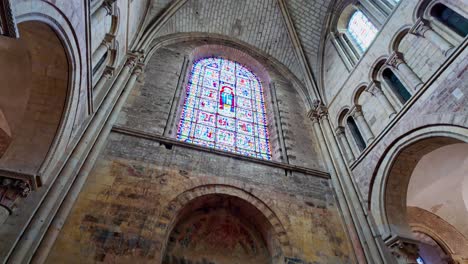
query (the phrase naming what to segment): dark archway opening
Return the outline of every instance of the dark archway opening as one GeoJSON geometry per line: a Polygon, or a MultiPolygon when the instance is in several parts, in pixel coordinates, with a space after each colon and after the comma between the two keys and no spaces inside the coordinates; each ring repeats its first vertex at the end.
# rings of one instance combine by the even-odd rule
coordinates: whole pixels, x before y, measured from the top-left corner
{"type": "Polygon", "coordinates": [[[281,258],[281,251],[279,243],[274,235],[273,229],[267,218],[251,204],[239,198],[226,195],[213,194],[196,198],[183,208],[178,217],[176,223],[169,236],[163,261],[164,264],[194,263],[193,264],[204,263],[229,264],[233,263],[246,264],[277,263],[274,261],[281,258]]]}
{"type": "Polygon", "coordinates": [[[411,95],[403,84],[393,72],[389,69],[385,69],[383,72],[383,76],[384,80],[388,83],[392,90],[397,96],[401,103],[405,103],[410,99],[411,95]]]}

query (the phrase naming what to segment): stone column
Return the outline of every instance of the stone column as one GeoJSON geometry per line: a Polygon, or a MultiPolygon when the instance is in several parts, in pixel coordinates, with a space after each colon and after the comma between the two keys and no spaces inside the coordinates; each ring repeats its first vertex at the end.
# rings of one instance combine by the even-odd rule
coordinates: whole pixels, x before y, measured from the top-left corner
{"type": "Polygon", "coordinates": [[[389,118],[392,118],[396,113],[395,109],[387,97],[383,92],[380,83],[378,82],[372,81],[368,86],[366,90],[367,91],[377,98],[381,105],[385,111],[389,116],[389,118]]]}
{"type": "Polygon", "coordinates": [[[418,264],[417,260],[418,256],[418,250],[417,241],[412,239],[405,238],[399,237],[395,237],[386,243],[388,246],[392,254],[396,259],[398,264],[418,264]]]}
{"type": "Polygon", "coordinates": [[[430,28],[426,20],[419,18],[409,32],[414,35],[423,37],[430,41],[430,42],[442,51],[445,56],[449,56],[454,49],[454,46],[451,44],[436,32],[430,28]]]}
{"type": "Polygon", "coordinates": [[[386,63],[394,69],[398,71],[403,78],[407,81],[408,85],[410,85],[412,89],[413,90],[417,90],[424,84],[421,80],[414,72],[404,61],[400,52],[393,52],[393,53],[388,59],[386,63]]]}
{"type": "Polygon", "coordinates": [[[104,17],[112,14],[112,4],[117,0],[105,0],[99,8],[92,14],[91,19],[91,23],[93,23],[95,21],[99,21],[104,17]]]}
{"type": "Polygon", "coordinates": [[[325,150],[326,154],[324,158],[329,165],[331,162],[331,178],[333,186],[335,190],[348,228],[351,241],[359,263],[390,263],[391,256],[380,237],[374,233],[370,225],[370,219],[366,219],[369,215],[366,210],[366,207],[361,205],[361,199],[356,185],[343,157],[340,153],[337,140],[333,133],[331,124],[328,119],[328,115],[326,107],[319,101],[315,101],[313,110],[308,113],[312,120],[316,132],[319,136],[320,147],[325,150]]]}
{"type": "Polygon", "coordinates": [[[13,210],[16,202],[19,198],[23,197],[24,198],[28,196],[31,190],[30,184],[22,180],[6,178],[0,177],[0,226],[5,222],[13,210]]]}
{"type": "Polygon", "coordinates": [[[348,140],[346,136],[344,127],[338,127],[335,131],[335,133],[338,139],[338,141],[344,153],[349,164],[353,162],[355,159],[354,153],[353,152],[351,148],[348,140]]]}
{"type": "Polygon", "coordinates": [[[135,66],[137,62],[137,58],[132,56],[130,56],[127,60],[124,66],[116,80],[114,84],[114,86],[119,87],[121,87],[127,79],[131,72],[131,71],[135,66]]]}
{"type": "Polygon", "coordinates": [[[107,51],[109,50],[111,46],[111,42],[110,37],[106,37],[94,52],[93,51],[92,58],[92,68],[94,68],[98,63],[107,51]]]}
{"type": "Polygon", "coordinates": [[[360,106],[356,106],[352,111],[352,114],[363,136],[366,141],[367,144],[371,142],[374,138],[374,136],[367,122],[364,117],[360,106]]]}
{"type": "Polygon", "coordinates": [[[97,92],[98,92],[103,89],[103,88],[107,82],[113,75],[113,68],[107,67],[104,71],[101,77],[94,87],[93,88],[94,91],[97,92]]]}

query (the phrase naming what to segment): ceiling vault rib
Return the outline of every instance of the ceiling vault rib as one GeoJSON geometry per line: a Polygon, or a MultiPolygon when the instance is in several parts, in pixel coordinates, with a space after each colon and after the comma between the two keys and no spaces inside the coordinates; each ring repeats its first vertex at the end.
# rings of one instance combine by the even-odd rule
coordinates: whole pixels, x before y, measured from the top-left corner
{"type": "MultiPolygon", "coordinates": [[[[148,23],[146,28],[142,32],[141,30],[141,35],[138,36],[132,49],[137,51],[144,52],[149,46],[154,37],[154,36],[161,27],[189,0],[176,0],[171,3],[163,13],[152,23],[148,23]]],[[[145,19],[149,19],[147,16],[145,19]]]]}
{"type": "Polygon", "coordinates": [[[289,13],[288,8],[284,0],[277,0],[283,17],[287,28],[288,34],[293,45],[296,54],[299,60],[299,63],[302,65],[304,72],[307,89],[312,95],[316,97],[310,99],[317,99],[322,100],[320,95],[315,77],[306,58],[304,50],[301,42],[296,31],[295,26],[289,13]]]}

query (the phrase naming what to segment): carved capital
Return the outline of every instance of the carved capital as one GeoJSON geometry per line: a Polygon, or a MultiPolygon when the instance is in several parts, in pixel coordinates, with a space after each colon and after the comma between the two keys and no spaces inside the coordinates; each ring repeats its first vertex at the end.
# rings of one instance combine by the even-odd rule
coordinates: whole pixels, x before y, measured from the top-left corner
{"type": "Polygon", "coordinates": [[[129,56],[125,64],[125,67],[134,68],[137,63],[138,58],[134,56],[129,56]]]}
{"type": "Polygon", "coordinates": [[[417,264],[418,250],[417,241],[409,238],[402,237],[396,236],[386,243],[391,251],[392,255],[396,257],[398,263],[405,264],[417,264]]]}
{"type": "Polygon", "coordinates": [[[315,109],[313,109],[309,111],[307,115],[310,120],[314,123],[318,123],[320,120],[320,118],[317,113],[315,109]]]}
{"type": "Polygon", "coordinates": [[[357,119],[359,117],[363,116],[362,110],[361,106],[357,105],[356,105],[353,109],[351,113],[352,116],[357,119]]]}
{"type": "Polygon", "coordinates": [[[381,88],[380,82],[376,81],[373,81],[367,86],[366,91],[370,93],[374,96],[384,95],[383,94],[383,92],[381,88]]]}
{"type": "Polygon", "coordinates": [[[19,34],[16,21],[14,12],[11,0],[0,0],[0,33],[1,35],[13,38],[19,38],[19,34]]]}
{"type": "Polygon", "coordinates": [[[0,177],[0,205],[6,208],[11,212],[18,198],[23,197],[23,198],[27,197],[30,193],[32,188],[28,182],[18,179],[13,179],[2,177],[0,177]]]}
{"type": "Polygon", "coordinates": [[[144,65],[140,63],[138,63],[135,67],[133,71],[133,74],[138,75],[140,75],[143,71],[143,69],[144,65]]]}
{"type": "Polygon", "coordinates": [[[105,0],[103,3],[103,9],[104,7],[107,12],[107,15],[112,15],[112,6],[116,0],[105,0]]]}
{"type": "Polygon", "coordinates": [[[420,17],[409,31],[409,33],[420,36],[424,36],[425,33],[431,29],[428,24],[427,21],[421,18],[420,17]]]}
{"type": "Polygon", "coordinates": [[[393,52],[391,56],[387,59],[386,64],[396,69],[397,69],[399,65],[405,63],[402,57],[401,53],[397,52],[393,52]]]}
{"type": "Polygon", "coordinates": [[[345,136],[345,131],[344,127],[340,126],[338,126],[335,131],[336,135],[339,137],[345,136]]]}
{"type": "Polygon", "coordinates": [[[104,71],[103,73],[103,77],[107,79],[109,79],[113,76],[115,69],[112,67],[107,66],[104,71]]]}

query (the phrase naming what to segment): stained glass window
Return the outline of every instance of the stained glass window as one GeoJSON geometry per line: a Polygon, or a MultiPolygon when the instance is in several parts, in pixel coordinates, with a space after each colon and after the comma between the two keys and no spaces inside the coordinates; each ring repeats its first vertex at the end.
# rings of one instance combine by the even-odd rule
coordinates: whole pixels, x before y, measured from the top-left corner
{"type": "Polygon", "coordinates": [[[377,29],[361,11],[356,11],[351,17],[347,29],[353,39],[361,50],[364,51],[368,48],[378,32],[377,29]]]}
{"type": "Polygon", "coordinates": [[[417,258],[417,263],[420,264],[425,264],[424,260],[420,257],[417,258]]]}
{"type": "Polygon", "coordinates": [[[265,110],[263,87],[255,74],[239,63],[218,57],[211,57],[198,60],[193,65],[186,91],[186,96],[183,107],[177,134],[177,140],[252,157],[270,160],[271,155],[265,110]]]}

